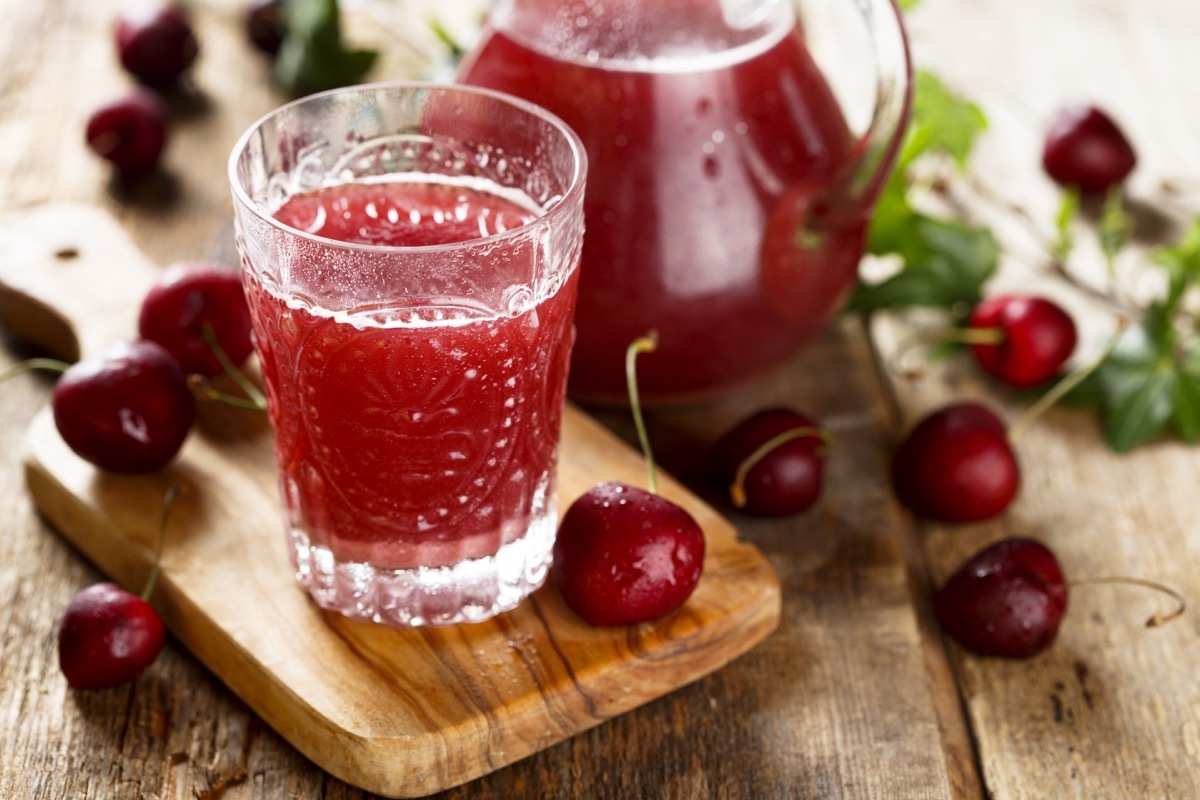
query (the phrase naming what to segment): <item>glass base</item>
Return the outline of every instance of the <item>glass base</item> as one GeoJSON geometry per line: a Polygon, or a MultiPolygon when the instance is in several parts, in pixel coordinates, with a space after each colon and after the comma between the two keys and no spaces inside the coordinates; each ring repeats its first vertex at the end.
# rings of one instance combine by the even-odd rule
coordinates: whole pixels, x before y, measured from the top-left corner
{"type": "Polygon", "coordinates": [[[305,531],[293,528],[288,531],[289,554],[296,571],[296,579],[320,607],[341,613],[347,617],[399,627],[436,626],[482,621],[513,608],[544,583],[549,570],[556,528],[555,514],[538,515],[524,537],[503,545],[495,555],[465,560],[453,566],[388,569],[358,562],[339,561],[326,546],[312,545],[305,531]]]}

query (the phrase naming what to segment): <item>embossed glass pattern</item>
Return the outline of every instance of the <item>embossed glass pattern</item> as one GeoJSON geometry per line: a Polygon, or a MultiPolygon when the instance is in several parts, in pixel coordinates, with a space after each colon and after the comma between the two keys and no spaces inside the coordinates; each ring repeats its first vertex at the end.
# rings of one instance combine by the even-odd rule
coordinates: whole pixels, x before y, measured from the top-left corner
{"type": "Polygon", "coordinates": [[[247,132],[230,158],[236,230],[274,433],[289,550],[298,581],[321,606],[358,618],[397,625],[428,625],[480,620],[513,607],[545,580],[556,522],[554,472],[573,327],[585,167],[580,141],[561,122],[536,107],[496,93],[457,87],[407,84],[356,87],[299,100],[264,117],[247,132]]]}

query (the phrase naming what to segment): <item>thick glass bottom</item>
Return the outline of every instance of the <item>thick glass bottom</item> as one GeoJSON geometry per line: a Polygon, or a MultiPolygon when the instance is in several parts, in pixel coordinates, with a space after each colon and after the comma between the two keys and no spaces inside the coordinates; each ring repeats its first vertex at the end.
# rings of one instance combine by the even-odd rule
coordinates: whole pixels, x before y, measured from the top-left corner
{"type": "Polygon", "coordinates": [[[295,528],[288,530],[289,553],[296,572],[296,579],[320,607],[354,618],[398,627],[437,626],[482,621],[513,608],[545,582],[551,560],[556,528],[556,514],[538,514],[524,536],[503,545],[495,555],[465,560],[452,566],[387,569],[360,562],[339,561],[326,546],[313,545],[305,531],[295,528]]]}

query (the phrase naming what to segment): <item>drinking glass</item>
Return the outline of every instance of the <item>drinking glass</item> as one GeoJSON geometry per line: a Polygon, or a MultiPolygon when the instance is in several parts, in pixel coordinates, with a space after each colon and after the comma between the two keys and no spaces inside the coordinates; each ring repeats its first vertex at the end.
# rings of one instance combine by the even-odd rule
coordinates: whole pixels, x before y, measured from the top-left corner
{"type": "Polygon", "coordinates": [[[573,329],[586,164],[581,141],[562,121],[531,103],[484,89],[408,83],[351,87],[307,97],[277,109],[253,124],[236,145],[229,162],[238,246],[274,438],[288,549],[298,581],[320,606],[353,617],[399,626],[438,625],[481,620],[514,607],[545,580],[556,527],[555,470],[573,329]]]}

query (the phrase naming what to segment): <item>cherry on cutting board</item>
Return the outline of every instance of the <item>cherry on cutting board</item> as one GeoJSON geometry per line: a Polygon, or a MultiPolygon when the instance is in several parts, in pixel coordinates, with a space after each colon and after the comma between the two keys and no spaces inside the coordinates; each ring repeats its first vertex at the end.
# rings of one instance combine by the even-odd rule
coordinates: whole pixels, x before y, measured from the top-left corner
{"type": "Polygon", "coordinates": [[[86,127],[85,137],[89,148],[99,156],[112,164],[120,177],[126,180],[135,180],[151,173],[158,167],[168,139],[167,112],[157,97],[148,91],[139,89],[99,107],[90,115],[86,127]]]}
{"type": "Polygon", "coordinates": [[[551,576],[568,607],[589,624],[600,626],[625,626],[656,619],[681,606],[693,592],[701,576],[705,551],[705,536],[693,517],[683,508],[657,494],[654,463],[641,414],[634,369],[637,353],[653,350],[657,341],[654,333],[634,341],[627,352],[626,371],[632,410],[649,473],[649,491],[618,482],[603,482],[589,489],[572,503],[561,520],[553,551],[551,576]]]}
{"type": "Polygon", "coordinates": [[[561,522],[554,549],[552,576],[568,607],[588,623],[598,626],[624,626],[655,619],[677,608],[691,595],[701,575],[705,547],[703,534],[695,520],[684,509],[658,495],[627,484],[606,481],[589,489],[569,507],[561,522]]]}
{"type": "Polygon", "coordinates": [[[996,516],[1006,509],[1019,491],[1021,472],[1004,425],[990,409],[976,402],[957,402],[935,411],[919,421],[896,449],[892,459],[892,481],[898,500],[915,513],[927,518],[949,522],[976,522],[996,516]]]}
{"type": "Polygon", "coordinates": [[[933,596],[933,606],[936,618],[944,631],[963,647],[977,654],[1017,659],[1029,657],[1045,649],[1055,639],[1067,605],[1068,589],[1059,562],[1045,545],[1028,538],[1010,538],[986,547],[963,564],[933,596]]]}
{"type": "Polygon", "coordinates": [[[973,342],[969,345],[976,360],[984,371],[1007,384],[1019,388],[1027,388],[1045,383],[1057,376],[1077,345],[1077,330],[1073,319],[1056,303],[1041,297],[1009,294],[991,297],[980,302],[973,310],[967,323],[967,329],[977,332],[995,330],[998,335],[997,341],[986,343],[973,342]]]}
{"type": "Polygon", "coordinates": [[[126,70],[145,85],[159,89],[166,89],[175,85],[196,60],[199,52],[199,45],[188,16],[177,5],[165,5],[149,0],[145,0],[122,9],[118,16],[115,37],[119,61],[126,70]]]}
{"type": "Polygon", "coordinates": [[[1083,193],[1103,192],[1123,182],[1134,169],[1137,161],[1135,151],[1123,132],[1108,114],[1094,105],[1079,104],[1062,108],[1057,113],[1047,131],[1044,143],[1042,159],[1044,169],[1050,177],[1062,186],[1073,186],[1083,193]]]}
{"type": "Polygon", "coordinates": [[[828,434],[813,420],[788,408],[776,407],[759,410],[744,419],[720,437],[710,449],[710,470],[718,486],[727,493],[733,505],[744,513],[755,516],[787,516],[805,511],[815,503],[821,492],[823,467],[829,442],[828,434]]]}
{"type": "Polygon", "coordinates": [[[143,299],[138,318],[139,336],[162,346],[177,360],[185,373],[211,377],[222,373],[224,368],[205,335],[207,325],[216,344],[234,367],[240,366],[252,352],[250,313],[243,290],[239,272],[223,264],[207,262],[182,262],[166,267],[143,299]]]}
{"type": "Polygon", "coordinates": [[[166,492],[154,561],[140,597],[110,582],[95,584],[79,592],[68,605],[58,627],[58,648],[60,669],[71,687],[77,689],[97,689],[110,688],[134,680],[155,660],[165,644],[166,633],[161,617],[147,601],[156,583],[164,547],[169,513],[180,490],[176,484],[166,492]]]}
{"type": "Polygon", "coordinates": [[[183,372],[173,357],[159,345],[146,341],[117,341],[98,354],[71,365],[58,380],[52,394],[52,407],[56,426],[63,439],[77,455],[106,471],[130,474],[154,472],[164,467],[179,451],[196,418],[195,400],[183,372]]]}

